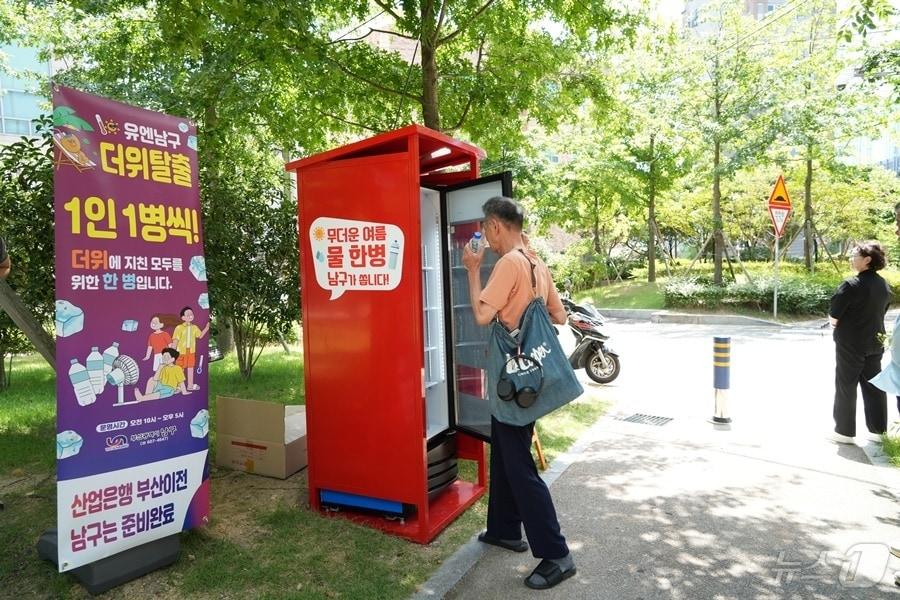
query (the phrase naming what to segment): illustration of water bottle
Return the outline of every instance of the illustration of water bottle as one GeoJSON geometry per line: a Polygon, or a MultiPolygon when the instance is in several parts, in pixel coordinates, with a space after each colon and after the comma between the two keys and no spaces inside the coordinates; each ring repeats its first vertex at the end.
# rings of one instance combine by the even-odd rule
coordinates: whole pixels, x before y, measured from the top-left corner
{"type": "Polygon", "coordinates": [[[388,267],[392,270],[396,268],[400,249],[400,245],[399,241],[395,239],[391,242],[389,252],[389,258],[388,267]]]}
{"type": "Polygon", "coordinates": [[[473,235],[469,243],[471,251],[474,253],[478,252],[482,242],[482,234],[480,231],[476,231],[473,235]]]}
{"type": "Polygon", "coordinates": [[[94,393],[99,395],[103,392],[105,385],[104,360],[103,355],[101,355],[97,346],[93,346],[86,360],[86,367],[94,393]]]}
{"type": "Polygon", "coordinates": [[[74,390],[77,402],[81,406],[90,405],[96,401],[96,395],[91,384],[90,376],[87,369],[77,361],[79,360],[73,357],[68,374],[74,390]]]}
{"type": "Polygon", "coordinates": [[[118,351],[119,343],[115,342],[103,352],[103,369],[104,377],[110,373],[113,369],[112,364],[119,355],[119,349],[118,351]]]}

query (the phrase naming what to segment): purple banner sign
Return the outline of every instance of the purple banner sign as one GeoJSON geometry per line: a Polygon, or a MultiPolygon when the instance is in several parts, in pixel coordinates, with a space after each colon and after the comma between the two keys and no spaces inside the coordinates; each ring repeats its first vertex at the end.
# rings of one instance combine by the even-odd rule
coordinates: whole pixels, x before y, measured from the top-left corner
{"type": "Polygon", "coordinates": [[[62,572],[207,522],[209,511],[207,346],[210,318],[200,216],[196,129],[188,121],[56,86],[53,92],[53,142],[55,183],[57,418],[58,532],[59,568],[62,572]]]}

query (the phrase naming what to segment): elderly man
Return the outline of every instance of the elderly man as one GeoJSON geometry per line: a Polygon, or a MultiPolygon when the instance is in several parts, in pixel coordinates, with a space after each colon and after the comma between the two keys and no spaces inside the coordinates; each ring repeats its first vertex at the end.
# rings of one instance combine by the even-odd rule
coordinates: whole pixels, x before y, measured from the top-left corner
{"type": "MultiPolygon", "coordinates": [[[[534,589],[548,589],[576,574],[576,568],[560,526],[549,489],[537,473],[530,451],[534,422],[522,427],[506,424],[491,417],[491,432],[490,489],[486,530],[478,537],[481,542],[517,552],[527,551],[530,545],[521,539],[523,525],[534,556],[542,560],[525,581],[525,585],[534,589]]],[[[566,315],[547,267],[529,248],[523,233],[524,211],[513,199],[497,196],[483,204],[484,219],[481,228],[490,250],[501,257],[495,265],[486,286],[482,289],[480,269],[485,249],[483,244],[474,252],[467,244],[462,261],[468,272],[470,298],[475,321],[481,326],[487,325],[496,317],[510,330],[518,327],[521,318],[535,293],[544,297],[551,320],[557,323],[565,323],[566,315]]]]}

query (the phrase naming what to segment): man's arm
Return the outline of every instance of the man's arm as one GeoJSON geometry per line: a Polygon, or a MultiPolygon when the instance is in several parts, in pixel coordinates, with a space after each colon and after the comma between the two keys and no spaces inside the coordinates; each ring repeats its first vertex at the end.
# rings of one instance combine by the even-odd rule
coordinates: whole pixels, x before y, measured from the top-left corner
{"type": "Polygon", "coordinates": [[[478,324],[483,326],[489,324],[498,311],[481,300],[482,286],[480,275],[480,268],[485,250],[483,245],[480,246],[478,252],[473,252],[468,244],[465,245],[462,261],[467,270],[469,286],[469,296],[474,318],[478,324]]]}
{"type": "Polygon", "coordinates": [[[565,324],[567,321],[567,315],[564,307],[562,304],[555,286],[551,277],[550,288],[547,300],[547,309],[552,322],[556,324],[565,324]]]}

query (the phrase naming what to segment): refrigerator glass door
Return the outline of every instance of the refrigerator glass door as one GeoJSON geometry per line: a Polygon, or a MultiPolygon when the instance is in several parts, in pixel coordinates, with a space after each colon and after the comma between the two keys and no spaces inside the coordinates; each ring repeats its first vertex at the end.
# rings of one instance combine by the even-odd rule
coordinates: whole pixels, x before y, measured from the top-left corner
{"type": "Polygon", "coordinates": [[[433,189],[420,189],[422,265],[424,364],[424,370],[426,429],[426,438],[429,440],[449,427],[449,410],[445,332],[444,298],[442,274],[441,245],[440,194],[433,189]]]}
{"type": "MultiPolygon", "coordinates": [[[[452,390],[455,403],[453,412],[456,428],[486,441],[490,440],[490,413],[487,399],[486,374],[489,327],[480,326],[475,322],[470,302],[467,272],[461,261],[464,247],[472,238],[473,233],[480,230],[480,223],[483,218],[482,205],[491,197],[501,195],[509,197],[512,193],[511,173],[505,173],[478,179],[448,188],[444,193],[448,230],[447,247],[449,271],[449,288],[450,318],[452,369],[452,390]]],[[[486,282],[499,256],[488,249],[485,253],[481,269],[482,286],[486,282]]]]}

